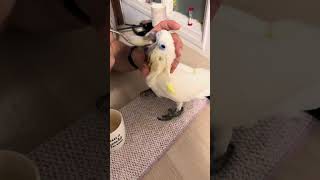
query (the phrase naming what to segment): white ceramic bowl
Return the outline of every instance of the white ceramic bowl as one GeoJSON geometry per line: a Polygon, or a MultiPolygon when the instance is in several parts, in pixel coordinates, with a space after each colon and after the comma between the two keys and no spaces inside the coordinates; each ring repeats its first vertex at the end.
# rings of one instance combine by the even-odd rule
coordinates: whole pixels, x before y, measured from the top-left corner
{"type": "Polygon", "coordinates": [[[114,109],[110,109],[110,127],[114,124],[113,127],[115,128],[110,128],[110,147],[110,151],[114,151],[117,150],[123,146],[125,142],[125,137],[126,135],[124,122],[122,114],[118,111],[114,109]]]}

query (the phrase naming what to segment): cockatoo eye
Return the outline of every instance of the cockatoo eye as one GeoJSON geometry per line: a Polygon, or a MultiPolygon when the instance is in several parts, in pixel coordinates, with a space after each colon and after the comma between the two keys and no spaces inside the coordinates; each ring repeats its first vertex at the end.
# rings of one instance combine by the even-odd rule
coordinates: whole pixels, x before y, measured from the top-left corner
{"type": "Polygon", "coordinates": [[[159,47],[159,48],[163,50],[167,47],[163,44],[160,44],[159,47]]]}

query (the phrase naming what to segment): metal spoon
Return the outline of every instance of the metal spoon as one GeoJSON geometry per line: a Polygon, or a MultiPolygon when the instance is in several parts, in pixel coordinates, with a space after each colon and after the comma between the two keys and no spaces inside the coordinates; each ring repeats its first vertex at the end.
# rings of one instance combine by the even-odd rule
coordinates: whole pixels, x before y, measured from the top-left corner
{"type": "Polygon", "coordinates": [[[112,32],[118,34],[122,37],[129,43],[135,46],[147,46],[153,44],[153,38],[152,38],[149,36],[143,36],[145,37],[137,36],[132,36],[128,37],[126,36],[122,33],[118,31],[111,29],[109,30],[112,32]]]}

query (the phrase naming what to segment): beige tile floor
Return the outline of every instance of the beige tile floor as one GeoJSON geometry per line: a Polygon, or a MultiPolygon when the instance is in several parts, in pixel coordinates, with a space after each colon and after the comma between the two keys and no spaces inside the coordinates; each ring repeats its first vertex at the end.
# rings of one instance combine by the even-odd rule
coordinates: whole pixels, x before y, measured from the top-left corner
{"type": "Polygon", "coordinates": [[[195,179],[204,180],[210,180],[210,113],[210,106],[207,106],[190,125],[185,131],[178,139],[177,141],[169,150],[152,168],[145,176],[142,180],[197,180],[195,179]]]}

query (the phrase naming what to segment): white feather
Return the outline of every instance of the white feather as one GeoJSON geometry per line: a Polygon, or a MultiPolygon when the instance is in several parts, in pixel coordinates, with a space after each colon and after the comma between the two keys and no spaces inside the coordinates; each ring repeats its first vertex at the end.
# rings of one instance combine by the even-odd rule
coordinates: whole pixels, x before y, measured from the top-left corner
{"type": "Polygon", "coordinates": [[[180,63],[172,75],[170,72],[171,65],[176,56],[173,42],[172,37],[170,33],[166,31],[160,31],[157,35],[157,45],[151,50],[149,54],[151,70],[146,80],[147,85],[151,88],[156,95],[160,97],[164,97],[172,100],[178,103],[188,102],[194,99],[205,98],[206,96],[210,96],[210,74],[209,70],[200,68],[193,68],[184,64],[180,63]],[[163,44],[166,48],[164,49],[158,48],[163,44]]]}

